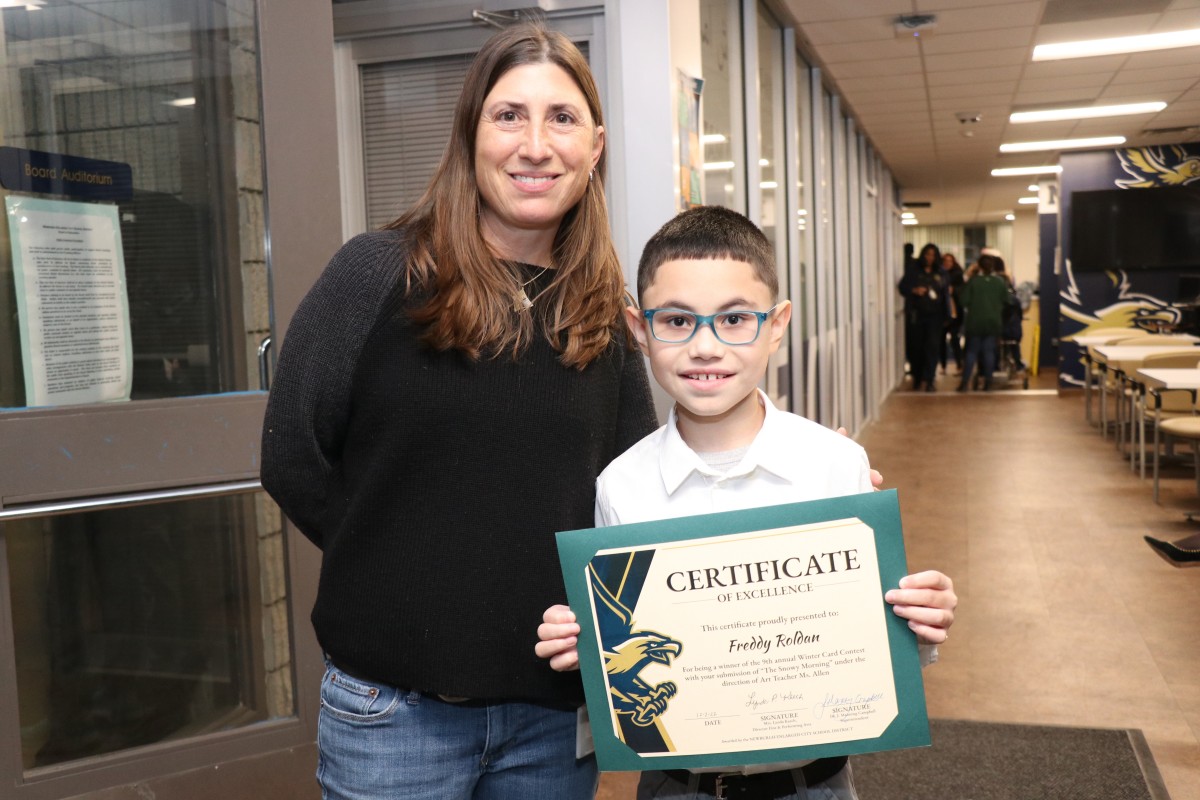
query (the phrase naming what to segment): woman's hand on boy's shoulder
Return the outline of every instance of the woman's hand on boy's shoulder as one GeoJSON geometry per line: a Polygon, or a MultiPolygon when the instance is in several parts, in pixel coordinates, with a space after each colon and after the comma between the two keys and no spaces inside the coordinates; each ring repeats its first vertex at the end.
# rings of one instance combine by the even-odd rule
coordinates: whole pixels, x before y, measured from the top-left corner
{"type": "MultiPolygon", "coordinates": [[[[874,469],[870,469],[870,477],[873,488],[879,490],[883,483],[883,477],[881,473],[874,469]]],[[[847,430],[843,427],[837,427],[836,432],[843,436],[849,437],[847,430]]]]}
{"type": "Polygon", "coordinates": [[[553,605],[543,613],[543,622],[538,628],[539,641],[535,646],[535,652],[540,658],[548,659],[551,668],[557,671],[568,671],[578,669],[579,664],[578,659],[577,644],[580,628],[573,613],[567,605],[553,605]]]}
{"type": "Polygon", "coordinates": [[[953,582],[947,575],[935,570],[929,570],[905,576],[900,580],[898,589],[888,590],[884,599],[893,606],[894,613],[908,621],[908,626],[917,634],[919,643],[936,645],[945,642],[955,617],[954,613],[958,600],[953,588],[953,582]]]}

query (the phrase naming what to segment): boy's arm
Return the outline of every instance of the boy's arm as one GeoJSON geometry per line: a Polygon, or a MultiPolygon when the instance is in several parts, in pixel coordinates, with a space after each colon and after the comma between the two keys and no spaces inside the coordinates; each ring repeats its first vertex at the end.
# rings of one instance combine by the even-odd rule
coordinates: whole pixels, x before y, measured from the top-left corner
{"type": "MultiPolygon", "coordinates": [[[[548,659],[551,668],[557,671],[566,671],[578,669],[579,664],[578,659],[577,644],[580,628],[576,621],[575,615],[567,605],[553,605],[544,612],[542,624],[538,628],[539,641],[535,646],[535,653],[541,658],[548,659]]],[[[595,509],[595,527],[605,527],[618,523],[607,499],[604,481],[598,479],[595,509]]]]}
{"type": "MultiPolygon", "coordinates": [[[[876,490],[880,489],[883,483],[883,477],[881,473],[870,467],[869,472],[870,481],[872,488],[876,490]]],[[[836,428],[837,433],[848,438],[849,436],[847,429],[843,426],[836,428]]]]}
{"type": "Polygon", "coordinates": [[[906,576],[899,581],[899,588],[890,590],[885,594],[885,600],[893,606],[894,613],[908,621],[908,625],[917,635],[920,644],[937,645],[947,641],[948,632],[954,621],[957,599],[951,578],[938,571],[930,570],[906,576]]]}
{"type": "Polygon", "coordinates": [[[567,605],[555,605],[544,611],[543,622],[538,629],[539,642],[535,647],[535,652],[540,658],[548,659],[551,668],[557,671],[566,671],[578,669],[579,664],[578,659],[577,644],[580,628],[573,613],[567,605]]]}

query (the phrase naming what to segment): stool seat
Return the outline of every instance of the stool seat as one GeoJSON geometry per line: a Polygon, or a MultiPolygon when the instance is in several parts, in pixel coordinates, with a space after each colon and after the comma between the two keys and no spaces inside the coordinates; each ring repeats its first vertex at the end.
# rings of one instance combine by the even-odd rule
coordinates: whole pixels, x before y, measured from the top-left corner
{"type": "Polygon", "coordinates": [[[1163,420],[1160,424],[1161,430],[1165,433],[1179,438],[1200,439],[1200,416],[1189,415],[1163,420]]]}
{"type": "MultiPolygon", "coordinates": [[[[1193,453],[1193,467],[1195,471],[1196,490],[1200,495],[1200,416],[1186,416],[1162,420],[1159,424],[1159,428],[1164,434],[1191,441],[1193,453]]],[[[1158,500],[1158,473],[1157,448],[1155,454],[1154,494],[1156,503],[1158,500]]]]}

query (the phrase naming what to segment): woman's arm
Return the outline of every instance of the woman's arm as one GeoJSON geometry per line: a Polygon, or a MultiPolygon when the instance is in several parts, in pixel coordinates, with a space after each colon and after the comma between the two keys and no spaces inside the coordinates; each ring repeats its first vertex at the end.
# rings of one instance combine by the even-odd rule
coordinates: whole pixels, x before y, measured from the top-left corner
{"type": "Polygon", "coordinates": [[[358,355],[400,270],[400,244],[396,234],[367,234],[348,242],[334,257],[302,301],[289,326],[269,395],[263,429],[261,475],[263,486],[297,528],[318,547],[322,546],[321,520],[326,506],[330,480],[337,466],[350,411],[350,388],[358,355]]]}

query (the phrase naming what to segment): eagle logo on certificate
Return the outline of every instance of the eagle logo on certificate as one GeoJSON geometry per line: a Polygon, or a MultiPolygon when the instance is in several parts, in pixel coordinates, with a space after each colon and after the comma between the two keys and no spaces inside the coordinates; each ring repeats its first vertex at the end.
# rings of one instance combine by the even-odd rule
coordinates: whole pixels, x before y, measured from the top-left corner
{"type": "Polygon", "coordinates": [[[884,602],[884,591],[906,573],[896,493],[880,492],[819,501],[559,533],[558,540],[570,605],[578,614],[580,663],[600,768],[621,770],[732,766],[824,757],[930,744],[915,636],[884,602]]]}
{"type": "Polygon", "coordinates": [[[612,557],[599,556],[588,566],[594,611],[603,651],[604,664],[614,722],[625,741],[635,740],[647,743],[656,751],[669,750],[669,742],[657,719],[667,710],[671,698],[678,692],[676,682],[665,681],[652,685],[641,676],[642,671],[653,663],[667,666],[683,651],[681,643],[655,631],[637,630],[630,610],[619,598],[627,592],[636,597],[653,550],[612,557]],[[655,729],[652,733],[637,730],[651,727],[655,729]],[[611,588],[602,575],[615,582],[611,588]]]}

